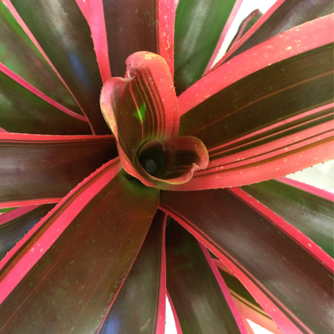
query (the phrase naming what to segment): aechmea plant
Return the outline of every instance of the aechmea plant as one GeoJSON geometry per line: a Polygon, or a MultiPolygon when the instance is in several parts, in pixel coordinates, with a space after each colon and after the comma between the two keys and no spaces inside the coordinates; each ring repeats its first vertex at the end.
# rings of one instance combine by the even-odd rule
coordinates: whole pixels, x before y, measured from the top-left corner
{"type": "Polygon", "coordinates": [[[167,295],[173,308],[178,333],[252,333],[247,318],[276,333],[333,333],[333,196],[325,191],[285,178],[289,174],[334,158],[333,143],[333,1],[279,0],[262,17],[257,10],[246,18],[227,52],[213,65],[242,1],[226,0],[112,0],[3,0],[0,4],[0,205],[3,209],[0,221],[0,333],[79,333],[165,333],[165,301],[167,295]]]}

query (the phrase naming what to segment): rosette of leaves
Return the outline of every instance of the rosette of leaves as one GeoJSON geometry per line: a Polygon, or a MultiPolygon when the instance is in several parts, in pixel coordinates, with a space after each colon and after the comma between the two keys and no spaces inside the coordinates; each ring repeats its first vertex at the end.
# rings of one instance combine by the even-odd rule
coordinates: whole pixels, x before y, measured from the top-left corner
{"type": "Polygon", "coordinates": [[[279,0],[262,16],[246,18],[228,52],[213,66],[215,59],[242,1],[192,0],[113,0],[3,0],[0,4],[0,203],[1,207],[0,226],[0,333],[163,333],[165,324],[165,299],[169,296],[179,333],[252,333],[247,318],[276,333],[333,333],[333,196],[325,191],[283,178],[288,174],[333,158],[333,6],[331,1],[279,0]]]}

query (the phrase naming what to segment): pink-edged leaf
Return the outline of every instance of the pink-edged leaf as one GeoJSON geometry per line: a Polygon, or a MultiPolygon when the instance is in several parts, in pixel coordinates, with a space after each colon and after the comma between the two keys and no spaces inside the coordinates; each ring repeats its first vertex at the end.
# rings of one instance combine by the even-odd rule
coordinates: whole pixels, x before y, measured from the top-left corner
{"type": "Polygon", "coordinates": [[[142,247],[123,285],[104,322],[99,334],[106,334],[111,333],[115,334],[149,333],[163,334],[165,331],[166,275],[165,242],[165,227],[166,215],[159,210],[156,214],[142,247]]]}
{"type": "Polygon", "coordinates": [[[21,207],[0,216],[0,259],[2,259],[6,254],[18,241],[22,239],[27,232],[43,217],[55,206],[49,203],[49,205],[33,206],[21,207]]]}
{"type": "Polygon", "coordinates": [[[0,62],[11,71],[15,73],[24,80],[40,91],[66,108],[82,116],[82,112],[70,93],[45,59],[14,18],[5,4],[0,1],[0,27],[1,41],[0,62]]]}
{"type": "MultiPolygon", "coordinates": [[[[270,72],[273,65],[279,66],[279,63],[290,58],[323,46],[333,43],[334,38],[332,33],[334,16],[333,14],[301,25],[279,35],[239,55],[208,74],[178,97],[180,112],[180,116],[198,107],[204,102],[231,85],[250,75],[263,69],[270,72]]],[[[276,86],[276,78],[266,78],[262,77],[262,81],[272,81],[276,86]]],[[[281,64],[280,71],[285,72],[286,68],[281,64]]],[[[255,92],[250,93],[251,97],[254,97],[255,92]]],[[[183,126],[182,122],[183,118],[181,116],[181,127],[183,126]]],[[[272,93],[276,92],[274,87],[272,93]]],[[[301,69],[296,68],[296,72],[301,69]]]]}
{"type": "Polygon", "coordinates": [[[158,0],[125,0],[121,1],[105,0],[103,2],[106,25],[107,37],[109,52],[111,73],[115,77],[123,77],[126,68],[125,64],[125,60],[132,54],[139,51],[146,51],[158,53],[157,19],[159,14],[157,8],[158,0]]]}
{"type": "Polygon", "coordinates": [[[201,78],[205,70],[216,47],[225,25],[236,2],[236,0],[217,1],[213,0],[198,0],[194,1],[180,0],[177,6],[175,24],[175,83],[176,91],[179,93],[185,90],[194,83],[201,78]]]}
{"type": "Polygon", "coordinates": [[[334,218],[333,205],[334,194],[332,200],[326,199],[305,191],[295,186],[291,186],[287,184],[274,180],[269,181],[242,187],[246,192],[272,210],[306,235],[330,255],[334,256],[334,231],[333,220],[334,218]]]}
{"type": "Polygon", "coordinates": [[[170,305],[173,316],[174,321],[175,325],[175,327],[177,334],[182,334],[182,331],[180,323],[172,300],[168,292],[168,290],[166,296],[167,294],[168,301],[170,305]]]}
{"type": "Polygon", "coordinates": [[[230,190],[206,190],[199,192],[161,192],[161,208],[169,214],[188,230],[226,264],[283,332],[290,333],[318,333],[329,334],[333,332],[333,324],[332,320],[334,312],[333,303],[333,260],[312,241],[292,226],[237,187],[230,190]]]}
{"type": "MultiPolygon", "coordinates": [[[[82,121],[87,122],[87,120],[86,116],[80,115],[65,107],[61,104],[51,98],[33,86],[8,68],[2,63],[0,63],[0,71],[18,84],[25,88],[28,91],[32,94],[39,98],[43,100],[52,106],[65,113],[73,117],[82,121]]],[[[11,90],[15,90],[15,84],[12,84],[11,90]]],[[[46,118],[47,120],[47,115],[46,118]]]]}
{"type": "Polygon", "coordinates": [[[235,320],[241,333],[246,333],[244,326],[242,323],[242,318],[236,307],[231,294],[224,280],[220,274],[218,269],[213,258],[211,256],[208,250],[199,242],[198,242],[205,257],[214,275],[227,302],[235,320]]]}
{"type": "Polygon", "coordinates": [[[76,2],[64,0],[59,1],[47,0],[30,1],[12,0],[11,3],[22,19],[36,40],[69,88],[84,111],[97,134],[106,134],[110,133],[106,125],[100,112],[99,103],[99,97],[102,84],[97,63],[90,31],[89,27],[76,2]]]}
{"type": "Polygon", "coordinates": [[[257,334],[252,329],[249,324],[247,320],[249,320],[264,328],[270,332],[274,334],[283,334],[281,330],[277,326],[270,318],[261,312],[261,309],[254,308],[253,305],[248,304],[248,302],[241,297],[236,295],[232,295],[233,301],[242,317],[244,323],[248,333],[253,334],[251,333],[257,334]]]}
{"type": "Polygon", "coordinates": [[[157,20],[158,28],[158,54],[162,56],[166,60],[173,78],[174,75],[174,34],[175,14],[176,8],[175,4],[175,0],[158,0],[158,16],[157,20]]]}
{"type": "Polygon", "coordinates": [[[72,134],[77,135],[90,133],[90,129],[85,117],[77,114],[61,105],[44,94],[26,82],[0,63],[0,94],[7,99],[0,101],[0,123],[1,127],[8,131],[13,132],[44,134],[54,134],[65,135],[72,134]]]}
{"type": "Polygon", "coordinates": [[[237,33],[233,40],[228,48],[229,49],[234,46],[249,29],[260,19],[263,14],[262,13],[260,10],[257,9],[252,12],[242,21],[240,25],[237,33]]]}
{"type": "Polygon", "coordinates": [[[117,155],[115,141],[113,136],[50,136],[4,133],[0,133],[0,207],[7,207],[34,204],[50,203],[57,202],[86,177],[102,165],[117,155]]]}
{"type": "Polygon", "coordinates": [[[225,293],[231,298],[227,291],[222,291],[222,286],[212,271],[210,264],[197,241],[178,224],[172,220],[167,227],[166,234],[167,285],[168,291],[175,307],[183,333],[206,333],[209,331],[215,333],[246,333],[241,320],[234,318],[234,313],[230,308],[230,301],[226,300],[225,293]]]}
{"type": "Polygon", "coordinates": [[[233,301],[242,317],[244,324],[247,330],[247,332],[256,334],[251,328],[247,320],[248,319],[275,333],[279,334],[283,333],[277,328],[277,326],[270,318],[265,312],[258,304],[251,295],[237,278],[233,274],[230,269],[223,264],[221,260],[215,259],[213,260],[224,280],[232,296],[233,301]]]}
{"type": "Polygon", "coordinates": [[[241,298],[253,307],[259,310],[262,310],[263,314],[265,314],[264,310],[261,307],[255,300],[245,287],[242,284],[235,276],[231,270],[226,266],[223,264],[221,260],[217,259],[213,259],[213,261],[215,265],[218,269],[232,295],[233,296],[237,296],[241,298]]]}
{"type": "Polygon", "coordinates": [[[144,187],[137,181],[129,181],[121,170],[119,159],[115,159],[102,167],[79,185],[71,192],[39,223],[27,234],[1,262],[2,268],[0,275],[0,333],[14,332],[19,333],[93,333],[97,332],[126,277],[135,259],[144,240],[156,210],[159,196],[158,191],[144,187]],[[27,318],[32,320],[27,322],[27,318]]]}
{"type": "Polygon", "coordinates": [[[192,176],[195,170],[206,167],[208,162],[206,147],[197,138],[191,137],[176,138],[179,126],[178,109],[178,104],[173,85],[173,81],[167,63],[162,57],[152,53],[144,52],[139,52],[130,56],[127,60],[127,70],[125,78],[112,78],[107,81],[102,90],[101,97],[101,107],[104,117],[114,133],[118,143],[119,152],[123,167],[127,172],[149,186],[154,186],[159,182],[182,183],[188,181],[192,176]]]}
{"type": "Polygon", "coordinates": [[[103,6],[103,0],[94,1],[90,0],[86,0],[85,4],[87,19],[92,35],[94,45],[94,49],[96,54],[97,60],[99,67],[102,80],[103,83],[111,77],[110,65],[109,60],[109,53],[108,48],[106,31],[105,18],[103,6]]]}
{"type": "Polygon", "coordinates": [[[181,113],[190,110],[181,117],[179,135],[191,135],[200,138],[208,149],[210,160],[208,168],[196,174],[193,180],[179,189],[188,190],[234,186],[258,182],[285,175],[333,158],[332,142],[333,138],[333,47],[333,14],[293,29],[240,55],[209,74],[179,98],[181,113]],[[268,66],[272,60],[274,63],[268,66]]]}
{"type": "Polygon", "coordinates": [[[87,7],[87,2],[84,0],[75,0],[83,15],[88,23],[89,23],[89,17],[87,7]]]}
{"type": "Polygon", "coordinates": [[[273,5],[239,41],[236,45],[229,50],[224,56],[214,67],[215,69],[223,63],[259,44],[287,30],[304,23],[305,22],[314,20],[320,16],[324,16],[333,12],[334,8],[332,0],[315,1],[311,0],[278,0],[273,5]]]}

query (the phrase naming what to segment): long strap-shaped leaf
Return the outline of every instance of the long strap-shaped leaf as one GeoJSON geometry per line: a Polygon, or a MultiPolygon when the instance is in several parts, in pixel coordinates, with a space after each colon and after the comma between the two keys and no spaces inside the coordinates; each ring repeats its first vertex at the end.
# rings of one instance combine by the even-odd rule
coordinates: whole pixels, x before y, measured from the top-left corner
{"type": "Polygon", "coordinates": [[[334,9],[333,2],[330,0],[315,1],[311,0],[278,0],[274,4],[236,45],[214,66],[214,68],[247,50],[289,29],[302,24],[307,21],[312,21],[320,16],[324,16],[328,14],[333,13],[334,9]]]}
{"type": "Polygon", "coordinates": [[[110,311],[99,334],[131,334],[139,332],[145,334],[163,334],[165,329],[166,277],[165,238],[165,225],[166,215],[160,211],[158,211],[135,262],[110,311]]]}
{"type": "Polygon", "coordinates": [[[83,114],[75,101],[57,75],[43,57],[36,47],[31,41],[17,22],[3,2],[0,2],[0,26],[1,42],[0,61],[7,67],[39,90],[65,107],[79,114],[83,114]]]}
{"type": "Polygon", "coordinates": [[[154,0],[125,0],[121,1],[103,0],[105,18],[106,22],[107,38],[109,50],[110,64],[111,72],[114,77],[123,77],[126,69],[125,60],[133,53],[139,51],[149,51],[154,53],[158,53],[157,42],[157,10],[156,5],[158,1],[154,0]]]}
{"type": "Polygon", "coordinates": [[[292,333],[318,333],[329,334],[333,332],[333,324],[332,319],[334,312],[332,300],[333,296],[333,260],[313,242],[281,218],[239,189],[227,190],[222,189],[197,192],[161,192],[161,205],[163,209],[185,227],[228,266],[251,293],[256,300],[276,323],[283,332],[292,333]]]}
{"type": "Polygon", "coordinates": [[[75,1],[71,1],[63,0],[59,1],[47,0],[29,1],[15,0],[11,2],[47,56],[66,83],[85,112],[97,134],[103,134],[110,133],[100,112],[99,103],[99,96],[102,85],[93,44],[89,27],[85,19],[75,1]]]}
{"type": "Polygon", "coordinates": [[[245,191],[265,205],[301,231],[328,253],[332,258],[334,255],[334,224],[333,200],[331,201],[307,192],[303,190],[275,180],[268,181],[243,187],[245,191]]]}
{"type": "Polygon", "coordinates": [[[204,72],[215,49],[221,34],[236,1],[234,0],[223,1],[209,0],[198,0],[194,1],[180,0],[176,11],[175,32],[175,83],[176,91],[180,93],[185,90],[195,82],[200,79],[204,72]]]}
{"type": "Polygon", "coordinates": [[[158,204],[158,191],[144,187],[138,181],[129,181],[121,170],[119,159],[115,159],[101,168],[80,184],[19,242],[3,261],[4,265],[0,273],[0,333],[96,333],[104,318],[135,259],[147,233],[158,204]]]}
{"type": "Polygon", "coordinates": [[[333,63],[332,34],[334,15],[329,15],[289,31],[240,55],[205,77],[193,88],[184,93],[179,99],[181,111],[190,110],[181,117],[179,135],[193,135],[202,140],[208,149],[210,160],[207,170],[197,173],[191,182],[179,188],[185,190],[205,189],[239,185],[266,180],[300,170],[318,162],[333,158],[332,142],[333,138],[333,63]],[[310,37],[314,31],[319,38],[307,38],[301,37],[306,31],[310,37]],[[264,57],[258,58],[257,53],[262,53],[264,57]]]}
{"type": "Polygon", "coordinates": [[[73,135],[88,134],[90,130],[85,117],[77,114],[61,105],[44,94],[18,76],[0,63],[0,94],[7,97],[1,101],[0,118],[0,126],[6,130],[12,132],[43,134],[73,135]]]}
{"type": "Polygon", "coordinates": [[[4,133],[0,133],[0,207],[27,205],[29,202],[33,204],[52,203],[57,202],[86,177],[102,165],[117,155],[115,141],[113,136],[47,136],[4,133]]]}
{"type": "Polygon", "coordinates": [[[249,333],[253,333],[253,331],[248,323],[248,319],[276,334],[281,334],[282,332],[278,329],[276,325],[265,312],[258,304],[251,295],[242,284],[221,261],[215,258],[214,262],[223,278],[227,286],[231,293],[233,301],[242,317],[244,324],[246,328],[249,333]]]}
{"type": "Polygon", "coordinates": [[[196,240],[179,225],[175,221],[171,221],[166,230],[166,248],[167,270],[167,287],[177,313],[183,333],[185,334],[206,333],[246,333],[242,323],[241,319],[234,318],[234,313],[230,308],[230,304],[224,295],[222,290],[214,275],[205,255],[196,240]]]}
{"type": "Polygon", "coordinates": [[[23,238],[26,233],[43,217],[55,206],[50,204],[48,205],[34,206],[30,206],[18,208],[12,211],[0,216],[0,259],[2,259],[6,254],[17,242],[23,238]]]}

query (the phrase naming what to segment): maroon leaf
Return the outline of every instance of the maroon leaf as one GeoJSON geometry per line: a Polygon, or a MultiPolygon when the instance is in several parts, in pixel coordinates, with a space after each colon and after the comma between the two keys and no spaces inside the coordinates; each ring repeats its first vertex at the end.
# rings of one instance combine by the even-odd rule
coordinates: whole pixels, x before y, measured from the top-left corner
{"type": "Polygon", "coordinates": [[[195,170],[205,168],[208,162],[206,149],[202,142],[194,137],[187,137],[175,138],[177,134],[179,125],[177,100],[168,66],[163,58],[155,54],[144,52],[139,52],[134,54],[127,59],[127,70],[125,78],[112,78],[107,81],[102,90],[101,97],[101,108],[106,119],[117,139],[121,161],[124,169],[130,174],[141,180],[145,185],[155,186],[162,182],[173,183],[182,183],[188,181],[192,176],[195,170]]]}
{"type": "Polygon", "coordinates": [[[100,166],[116,156],[117,152],[113,136],[49,136],[0,133],[0,207],[7,207],[31,204],[53,203],[57,202],[86,177],[100,166]]]}
{"type": "Polygon", "coordinates": [[[137,181],[129,181],[121,170],[119,159],[115,159],[101,168],[80,184],[68,195],[39,223],[25,236],[3,260],[0,275],[0,333],[14,332],[19,333],[73,333],[96,332],[101,324],[136,257],[147,233],[157,207],[159,194],[156,190],[144,187],[137,181]],[[27,322],[27,318],[32,320],[27,322]]]}
{"type": "Polygon", "coordinates": [[[212,332],[223,333],[245,333],[241,319],[234,319],[234,313],[230,308],[231,301],[226,300],[220,285],[212,271],[211,267],[196,240],[180,226],[172,220],[166,231],[167,280],[167,287],[177,313],[183,333],[207,333],[208,327],[212,332]]]}
{"type": "Polygon", "coordinates": [[[313,164],[333,158],[332,142],[333,138],[333,66],[332,31],[334,14],[295,28],[256,47],[233,59],[205,77],[195,86],[179,97],[181,113],[190,110],[181,117],[179,135],[191,135],[199,138],[207,146],[210,157],[209,167],[204,171],[197,172],[192,181],[174,190],[190,190],[225,187],[253,183],[288,174],[305,168],[313,164]],[[264,54],[259,58],[257,54],[264,54]]]}
{"type": "Polygon", "coordinates": [[[105,0],[103,2],[109,51],[111,73],[115,77],[123,77],[125,70],[125,60],[132,54],[139,51],[146,51],[158,53],[157,36],[157,0],[125,0],[121,1],[105,0]]]}
{"type": "Polygon", "coordinates": [[[233,40],[228,48],[229,49],[234,46],[249,29],[260,19],[263,14],[260,12],[261,11],[257,9],[252,12],[242,21],[240,25],[237,33],[233,40]]]}
{"type": "Polygon", "coordinates": [[[142,333],[164,333],[165,324],[166,280],[165,255],[165,224],[166,216],[159,210],[154,219],[141,249],[132,268],[129,273],[109,313],[99,334],[105,334],[109,333],[118,334],[135,333],[139,331],[142,333]]]}
{"type": "Polygon", "coordinates": [[[283,332],[292,333],[333,333],[333,326],[332,317],[334,312],[332,300],[333,296],[333,260],[313,242],[278,216],[245,193],[238,189],[228,190],[221,189],[196,192],[161,192],[161,207],[193,234],[229,267],[273,320],[278,324],[283,332]]]}
{"type": "Polygon", "coordinates": [[[306,0],[278,0],[273,5],[236,45],[228,52],[225,55],[214,67],[215,68],[219,66],[223,63],[253,47],[287,30],[304,23],[307,21],[312,21],[320,16],[324,16],[333,12],[333,2],[329,0],[318,1],[306,0]]]}

